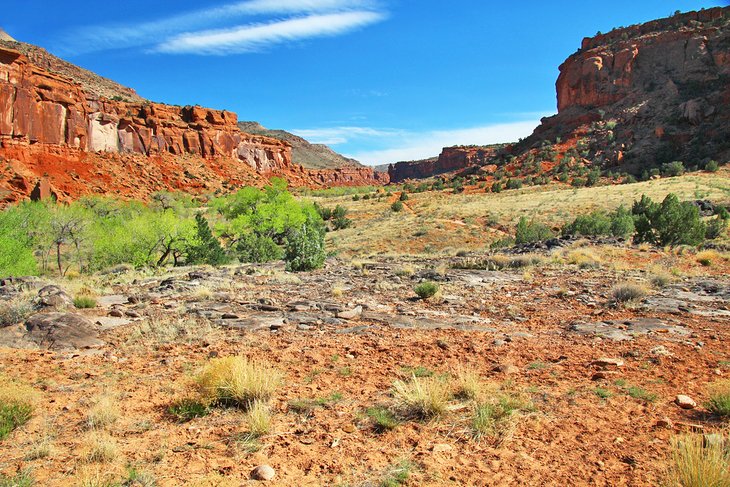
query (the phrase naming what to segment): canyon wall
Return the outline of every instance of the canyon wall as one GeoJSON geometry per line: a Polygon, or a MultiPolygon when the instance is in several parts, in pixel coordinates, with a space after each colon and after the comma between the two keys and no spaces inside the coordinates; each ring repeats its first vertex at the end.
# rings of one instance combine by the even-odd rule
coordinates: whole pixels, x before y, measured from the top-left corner
{"type": "Polygon", "coordinates": [[[0,157],[7,162],[0,171],[0,200],[7,202],[25,198],[41,180],[59,197],[68,199],[92,192],[144,198],[154,191],[175,190],[198,192],[231,190],[242,184],[265,184],[266,178],[280,176],[290,180],[291,184],[313,186],[367,184],[383,184],[383,177],[378,177],[368,168],[350,171],[315,171],[311,173],[291,161],[291,145],[273,138],[241,132],[235,113],[198,107],[180,107],[154,103],[111,100],[91,94],[73,80],[35,65],[19,51],[0,46],[0,157]],[[129,171],[130,160],[142,171],[129,171]]]}

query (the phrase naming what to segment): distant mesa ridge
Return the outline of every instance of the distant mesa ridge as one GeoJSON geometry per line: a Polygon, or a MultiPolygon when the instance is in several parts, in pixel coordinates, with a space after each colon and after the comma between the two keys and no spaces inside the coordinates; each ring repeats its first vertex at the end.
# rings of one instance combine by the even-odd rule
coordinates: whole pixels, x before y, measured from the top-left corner
{"type": "Polygon", "coordinates": [[[7,33],[1,26],[0,29],[0,41],[13,42],[17,42],[14,38],[7,33]]]}

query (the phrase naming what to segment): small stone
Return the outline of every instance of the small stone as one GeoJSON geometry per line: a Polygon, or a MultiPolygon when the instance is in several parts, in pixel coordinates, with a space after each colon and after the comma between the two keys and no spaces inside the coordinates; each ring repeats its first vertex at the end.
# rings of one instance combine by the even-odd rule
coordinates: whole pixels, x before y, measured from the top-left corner
{"type": "Polygon", "coordinates": [[[437,444],[432,447],[432,452],[435,453],[452,451],[453,449],[452,445],[446,444],[437,444]]]}
{"type": "Polygon", "coordinates": [[[594,373],[592,377],[592,380],[596,381],[597,380],[605,380],[609,379],[613,376],[617,375],[617,372],[613,371],[599,371],[595,373],[594,373]]]}
{"type": "Polygon", "coordinates": [[[593,365],[601,367],[621,367],[624,365],[624,361],[622,359],[614,358],[600,358],[593,361],[592,364],[593,365]]]}
{"type": "Polygon", "coordinates": [[[132,310],[126,311],[126,316],[132,318],[140,318],[141,316],[139,312],[132,310]]]}
{"type": "Polygon", "coordinates": [[[297,328],[299,331],[309,331],[313,329],[314,329],[314,327],[309,325],[303,324],[299,324],[298,323],[297,328]]]}
{"type": "Polygon", "coordinates": [[[357,318],[361,315],[363,310],[362,306],[358,306],[350,310],[342,311],[337,313],[337,317],[340,318],[350,320],[357,318]]]}
{"type": "Polygon", "coordinates": [[[677,395],[675,401],[674,401],[680,408],[685,409],[693,409],[697,407],[697,403],[690,397],[685,395],[677,395]]]}
{"type": "Polygon", "coordinates": [[[108,315],[112,317],[120,317],[120,318],[124,316],[124,313],[121,311],[123,310],[117,309],[116,308],[109,311],[108,315]]]}
{"type": "Polygon", "coordinates": [[[267,465],[259,465],[252,470],[250,475],[252,479],[262,481],[268,481],[273,479],[276,475],[275,471],[271,466],[267,465]]]}
{"type": "Polygon", "coordinates": [[[659,356],[672,356],[673,354],[662,345],[659,345],[659,346],[652,348],[650,352],[652,355],[659,356]]]}
{"type": "Polygon", "coordinates": [[[491,343],[496,347],[501,347],[505,345],[506,345],[507,342],[504,340],[500,339],[496,339],[491,343]]]}
{"type": "Polygon", "coordinates": [[[239,317],[238,315],[231,313],[223,313],[221,317],[222,319],[227,320],[234,319],[238,319],[239,317]]]}
{"type": "Polygon", "coordinates": [[[513,374],[519,373],[519,368],[511,364],[503,364],[495,367],[493,370],[497,372],[503,373],[508,375],[513,374]]]}
{"type": "Polygon", "coordinates": [[[673,428],[674,424],[672,420],[668,417],[664,416],[655,423],[655,427],[660,428],[665,428],[669,429],[673,428]]]}
{"type": "Polygon", "coordinates": [[[345,424],[342,428],[343,431],[347,433],[353,433],[356,431],[356,427],[353,424],[349,423],[347,424],[345,424]]]}

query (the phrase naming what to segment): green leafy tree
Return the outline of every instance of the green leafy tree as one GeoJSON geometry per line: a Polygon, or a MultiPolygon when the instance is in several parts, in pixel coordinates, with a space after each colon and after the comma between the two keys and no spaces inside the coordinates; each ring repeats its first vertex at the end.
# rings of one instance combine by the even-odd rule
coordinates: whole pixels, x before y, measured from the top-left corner
{"type": "Polygon", "coordinates": [[[323,225],[315,219],[309,219],[306,223],[299,228],[292,230],[288,238],[284,258],[287,270],[295,272],[307,271],[319,268],[323,265],[326,256],[324,240],[325,233],[323,225]]]}

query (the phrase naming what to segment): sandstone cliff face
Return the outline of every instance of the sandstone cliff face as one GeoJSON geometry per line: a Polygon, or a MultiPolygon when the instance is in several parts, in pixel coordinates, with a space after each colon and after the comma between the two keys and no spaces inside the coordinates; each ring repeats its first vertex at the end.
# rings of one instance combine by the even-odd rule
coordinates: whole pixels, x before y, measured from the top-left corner
{"type": "Polygon", "coordinates": [[[591,124],[607,125],[610,132],[605,141],[593,136],[593,154],[604,166],[618,165],[636,169],[674,160],[684,161],[686,165],[700,164],[708,158],[728,160],[730,144],[730,7],[687,13],[626,28],[583,40],[581,48],[561,65],[557,84],[558,115],[545,119],[535,132],[520,148],[534,146],[544,140],[591,137],[591,124]]]}
{"type": "Polygon", "coordinates": [[[36,66],[22,53],[0,46],[0,157],[9,162],[4,167],[0,186],[5,192],[0,198],[8,202],[26,197],[39,180],[47,180],[60,198],[73,198],[89,192],[105,192],[143,198],[157,190],[220,191],[230,190],[241,184],[262,184],[267,176],[283,176],[296,185],[358,184],[376,181],[372,174],[309,173],[291,162],[291,146],[285,142],[272,138],[240,132],[235,113],[196,107],[178,107],[155,103],[112,101],[89,93],[70,79],[36,66]],[[142,173],[129,172],[128,163],[147,166],[142,173]],[[96,168],[80,169],[94,163],[96,168]]]}
{"type": "Polygon", "coordinates": [[[498,146],[458,146],[444,148],[438,158],[415,161],[399,162],[390,166],[388,171],[391,182],[395,183],[404,181],[408,179],[422,179],[445,173],[461,170],[471,166],[486,164],[489,159],[494,156],[498,146]]]}

